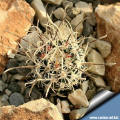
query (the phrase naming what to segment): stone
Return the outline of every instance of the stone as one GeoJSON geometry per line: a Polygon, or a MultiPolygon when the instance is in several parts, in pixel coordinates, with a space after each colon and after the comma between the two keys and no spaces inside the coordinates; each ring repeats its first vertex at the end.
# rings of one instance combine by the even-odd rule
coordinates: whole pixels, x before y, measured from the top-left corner
{"type": "Polygon", "coordinates": [[[30,100],[40,99],[42,96],[40,92],[35,88],[37,87],[34,87],[31,92],[31,95],[30,92],[30,88],[26,88],[25,91],[25,102],[28,102],[30,100]]]}
{"type": "Polygon", "coordinates": [[[80,11],[85,13],[87,15],[92,13],[93,12],[93,8],[91,3],[87,3],[82,1],[80,1],[76,3],[75,6],[75,7],[80,9],[80,11]]]}
{"type": "Polygon", "coordinates": [[[58,97],[57,101],[57,105],[56,106],[58,110],[61,115],[62,116],[63,116],[62,111],[61,101],[58,97]]]}
{"type": "Polygon", "coordinates": [[[104,58],[106,58],[110,55],[112,47],[110,42],[109,42],[102,40],[96,40],[95,44],[96,46],[96,47],[103,57],[104,58]],[[102,46],[102,47],[101,48],[101,46],[102,46]]]}
{"type": "MultiPolygon", "coordinates": [[[[19,62],[15,59],[9,59],[9,60],[6,67],[7,67],[7,69],[14,67],[15,67],[19,66],[19,62]]],[[[17,72],[17,69],[12,69],[14,70],[10,70],[9,73],[14,74],[18,73],[17,72]]]]}
{"type": "Polygon", "coordinates": [[[62,8],[57,8],[53,13],[56,18],[60,20],[63,20],[66,16],[65,10],[62,8]]]}
{"type": "Polygon", "coordinates": [[[3,0],[5,1],[0,1],[0,13],[2,17],[0,19],[0,45],[1,43],[0,50],[0,73],[2,73],[6,64],[7,64],[8,58],[6,57],[8,53],[9,56],[11,52],[12,55],[13,54],[17,52],[18,43],[22,37],[26,35],[32,23],[35,12],[34,11],[30,6],[29,4],[24,1],[26,0],[3,0]]]}
{"type": "Polygon", "coordinates": [[[62,113],[66,114],[69,113],[70,113],[70,107],[68,101],[64,101],[66,100],[62,101],[61,102],[62,110],[61,108],[62,113]]]}
{"type": "Polygon", "coordinates": [[[24,81],[19,81],[18,84],[20,86],[21,90],[21,92],[19,93],[23,94],[26,88],[25,83],[24,81]]]}
{"type": "Polygon", "coordinates": [[[96,15],[97,25],[97,31],[98,37],[105,36],[103,35],[107,35],[107,37],[103,40],[110,42],[112,46],[112,50],[110,55],[105,59],[106,63],[117,63],[114,65],[110,66],[106,66],[106,78],[108,82],[112,87],[112,90],[116,92],[120,92],[120,61],[120,39],[119,41],[120,35],[120,21],[119,23],[120,17],[120,3],[116,3],[118,4],[112,4],[107,6],[103,5],[99,5],[96,9],[95,11],[96,15]]]}
{"type": "Polygon", "coordinates": [[[96,24],[96,18],[94,13],[89,14],[91,15],[87,15],[86,20],[86,22],[93,26],[97,25],[96,24]]]}
{"type": "Polygon", "coordinates": [[[62,4],[63,4],[64,9],[72,8],[73,6],[73,2],[66,0],[64,0],[62,4]]]}
{"type": "Polygon", "coordinates": [[[90,71],[92,73],[103,76],[105,75],[105,67],[104,63],[105,65],[104,60],[100,53],[99,54],[96,50],[92,49],[88,55],[87,58],[88,62],[92,63],[91,64],[88,71],[90,71]]]}
{"type": "Polygon", "coordinates": [[[56,5],[60,5],[61,4],[63,0],[42,0],[48,3],[51,3],[56,5]]]}
{"type": "Polygon", "coordinates": [[[17,82],[10,82],[9,86],[8,84],[8,89],[13,92],[20,92],[21,90],[21,89],[17,82]]]}
{"type": "Polygon", "coordinates": [[[90,90],[89,89],[86,93],[87,99],[90,100],[96,95],[96,90],[94,89],[90,90]]]}
{"type": "Polygon", "coordinates": [[[33,101],[31,101],[22,105],[18,107],[12,106],[8,106],[0,107],[0,111],[2,111],[2,114],[0,114],[0,119],[3,120],[28,120],[32,119],[30,120],[63,120],[63,119],[56,106],[48,101],[42,98],[42,99],[37,100],[33,101]]]}
{"type": "Polygon", "coordinates": [[[51,22],[51,20],[48,14],[47,13],[45,8],[41,0],[33,0],[31,3],[31,5],[34,9],[36,13],[36,16],[39,20],[40,24],[44,27],[46,27],[46,24],[49,22],[51,22]]]}
{"type": "Polygon", "coordinates": [[[8,89],[5,89],[5,93],[9,96],[10,96],[12,92],[8,89]]]}
{"type": "Polygon", "coordinates": [[[80,14],[80,9],[79,9],[75,7],[71,7],[73,8],[69,8],[66,10],[67,14],[70,18],[74,18],[75,17],[79,14],[80,14]]]}
{"type": "Polygon", "coordinates": [[[89,103],[85,94],[84,93],[81,89],[78,89],[76,90],[70,94],[68,96],[69,101],[76,107],[80,108],[82,105],[84,107],[88,107],[89,105],[89,103]]]}
{"type": "Polygon", "coordinates": [[[0,96],[0,107],[4,106],[9,105],[8,100],[4,99],[3,100],[3,96],[0,96]]]}
{"type": "Polygon", "coordinates": [[[2,79],[5,83],[6,82],[8,78],[8,74],[7,73],[3,73],[2,75],[2,79]]]}
{"type": "MultiPolygon", "coordinates": [[[[27,59],[27,57],[23,55],[19,54],[16,54],[15,57],[16,60],[17,58],[17,61],[22,62],[22,61],[26,61],[27,59]]],[[[22,43],[22,42],[23,41],[19,42],[22,43]]]]}
{"type": "Polygon", "coordinates": [[[71,24],[73,28],[74,31],[77,32],[78,36],[80,36],[82,34],[83,28],[84,14],[82,13],[78,15],[74,18],[73,19],[71,22],[71,24]]]}
{"type": "Polygon", "coordinates": [[[15,80],[22,80],[24,76],[23,76],[19,74],[14,74],[16,75],[13,75],[12,79],[15,80]]]}
{"type": "Polygon", "coordinates": [[[9,97],[7,96],[9,95],[4,94],[2,97],[1,101],[3,102],[3,103],[7,101],[9,97]]]}
{"type": "Polygon", "coordinates": [[[96,48],[95,41],[96,43],[96,38],[94,38],[91,34],[87,39],[88,44],[89,42],[89,47],[94,48],[96,48]]]}
{"type": "Polygon", "coordinates": [[[70,119],[71,120],[76,120],[82,118],[86,113],[88,109],[89,108],[82,108],[80,109],[76,109],[71,111],[69,115],[70,119]]]}
{"type": "Polygon", "coordinates": [[[15,92],[11,94],[9,98],[9,101],[11,105],[19,106],[20,105],[24,104],[24,97],[19,93],[15,92]]]}
{"type": "Polygon", "coordinates": [[[106,87],[106,83],[105,82],[101,76],[100,76],[95,75],[91,78],[97,87],[106,87]]]}
{"type": "Polygon", "coordinates": [[[93,32],[93,26],[91,25],[86,21],[84,21],[83,26],[83,35],[86,37],[90,36],[93,32]]]}
{"type": "Polygon", "coordinates": [[[6,84],[2,81],[0,79],[0,92],[3,92],[6,87],[6,84]]]}
{"type": "Polygon", "coordinates": [[[88,80],[85,81],[84,80],[81,86],[82,91],[85,93],[87,92],[88,88],[88,80]]]}

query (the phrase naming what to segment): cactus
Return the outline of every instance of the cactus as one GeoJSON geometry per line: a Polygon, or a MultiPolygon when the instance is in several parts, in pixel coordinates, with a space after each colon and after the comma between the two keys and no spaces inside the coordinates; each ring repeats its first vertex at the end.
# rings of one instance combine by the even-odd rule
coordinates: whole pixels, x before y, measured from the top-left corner
{"type": "Polygon", "coordinates": [[[43,87],[45,88],[45,92],[47,97],[49,91],[51,90],[56,93],[58,93],[61,91],[69,90],[73,91],[75,86],[80,86],[82,81],[86,79],[82,77],[82,74],[88,69],[85,63],[86,63],[85,58],[87,54],[87,47],[89,46],[83,47],[84,38],[82,37],[78,38],[77,40],[77,35],[72,29],[68,22],[62,21],[60,22],[58,26],[55,24],[48,23],[45,34],[44,32],[43,34],[38,27],[34,26],[31,26],[33,30],[28,33],[21,41],[20,46],[20,52],[24,53],[27,58],[26,64],[29,65],[24,67],[27,68],[31,68],[31,70],[30,74],[32,74],[32,77],[30,81],[25,84],[28,85],[28,84],[32,85],[31,89],[38,83],[43,87]],[[63,24],[65,28],[66,27],[68,34],[63,33],[60,28],[63,24]]]}

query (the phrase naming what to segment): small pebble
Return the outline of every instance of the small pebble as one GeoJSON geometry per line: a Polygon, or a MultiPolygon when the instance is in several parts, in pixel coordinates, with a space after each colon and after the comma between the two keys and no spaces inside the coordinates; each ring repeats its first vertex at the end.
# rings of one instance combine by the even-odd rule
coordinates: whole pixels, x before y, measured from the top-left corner
{"type": "Polygon", "coordinates": [[[75,120],[79,119],[85,115],[88,109],[89,108],[82,108],[80,109],[72,110],[69,115],[70,119],[71,120],[75,120]]]}
{"type": "Polygon", "coordinates": [[[55,13],[53,13],[56,18],[60,20],[63,20],[65,18],[66,14],[64,9],[62,8],[58,8],[53,12],[55,13]]]}
{"type": "Polygon", "coordinates": [[[70,107],[68,101],[64,101],[66,100],[62,101],[61,102],[62,110],[61,108],[62,113],[67,113],[65,114],[70,113],[70,107]]]}
{"type": "Polygon", "coordinates": [[[0,79],[0,92],[3,92],[6,87],[6,84],[2,81],[0,79]]]}
{"type": "Polygon", "coordinates": [[[83,24],[83,35],[86,37],[90,36],[93,32],[93,28],[89,23],[85,21],[83,24]]]}
{"type": "Polygon", "coordinates": [[[9,101],[11,105],[19,106],[20,105],[24,104],[24,97],[19,93],[15,92],[12,94],[11,95],[9,98],[9,101]]]}
{"type": "Polygon", "coordinates": [[[20,92],[21,90],[20,86],[16,83],[18,82],[12,82],[8,85],[8,89],[12,92],[20,92]]]}
{"type": "Polygon", "coordinates": [[[63,6],[65,9],[70,8],[74,7],[73,6],[73,2],[71,2],[67,0],[63,1],[63,6]]]}
{"type": "Polygon", "coordinates": [[[89,103],[86,96],[82,90],[80,89],[78,89],[74,91],[70,94],[68,96],[69,101],[76,107],[79,108],[82,106],[84,107],[88,107],[89,103]]]}
{"type": "Polygon", "coordinates": [[[8,89],[5,89],[5,93],[9,96],[10,96],[12,92],[8,89]]]}

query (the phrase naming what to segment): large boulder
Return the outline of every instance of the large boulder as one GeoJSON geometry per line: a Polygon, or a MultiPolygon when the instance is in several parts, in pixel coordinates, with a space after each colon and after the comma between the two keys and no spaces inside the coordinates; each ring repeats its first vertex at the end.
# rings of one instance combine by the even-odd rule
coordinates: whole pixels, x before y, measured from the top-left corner
{"type": "Polygon", "coordinates": [[[26,0],[0,0],[0,16],[1,14],[0,21],[0,74],[3,71],[5,66],[7,62],[7,54],[9,57],[11,53],[12,55],[12,52],[16,52],[16,49],[18,45],[17,41],[18,43],[22,37],[25,36],[30,27],[33,20],[34,15],[35,13],[33,9],[31,8],[29,4],[24,1],[26,0]]]}
{"type": "Polygon", "coordinates": [[[20,106],[19,107],[9,106],[0,107],[0,120],[63,120],[63,119],[56,106],[46,100],[42,98],[42,99],[37,100],[33,101],[31,101],[20,106]]]}
{"type": "Polygon", "coordinates": [[[100,37],[106,35],[107,35],[107,37],[103,39],[111,43],[112,45],[112,52],[106,59],[106,63],[112,64],[111,65],[113,66],[106,66],[106,78],[112,87],[112,91],[113,90],[117,92],[120,92],[120,3],[116,3],[118,4],[113,4],[105,6],[106,5],[98,5],[98,6],[95,11],[96,12],[97,26],[97,31],[98,37],[100,37]],[[116,63],[116,65],[112,65],[114,63],[116,63]]]}

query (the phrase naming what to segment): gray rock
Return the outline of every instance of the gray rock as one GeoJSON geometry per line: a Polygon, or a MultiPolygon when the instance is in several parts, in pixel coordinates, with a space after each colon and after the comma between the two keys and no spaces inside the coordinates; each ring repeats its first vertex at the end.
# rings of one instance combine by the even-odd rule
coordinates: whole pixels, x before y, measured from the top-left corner
{"type": "Polygon", "coordinates": [[[0,92],[3,92],[6,87],[6,84],[2,81],[0,79],[0,92]]]}
{"type": "Polygon", "coordinates": [[[18,82],[12,82],[8,85],[8,89],[13,92],[20,92],[21,90],[20,86],[16,83],[18,82]]]}
{"type": "Polygon", "coordinates": [[[8,77],[7,73],[3,73],[2,75],[2,79],[5,83],[7,81],[8,77]]]}
{"type": "MultiPolygon", "coordinates": [[[[8,61],[7,68],[7,69],[11,68],[16,67],[20,64],[19,63],[16,59],[11,59],[8,61]]],[[[14,74],[18,73],[17,72],[17,71],[18,70],[14,69],[10,71],[9,72],[9,73],[14,74]]]]}
{"type": "Polygon", "coordinates": [[[8,95],[4,94],[2,97],[1,101],[4,102],[5,102],[9,99],[8,95]]]}
{"type": "Polygon", "coordinates": [[[25,102],[29,101],[30,100],[34,100],[40,98],[41,98],[41,94],[35,87],[32,89],[32,91],[29,97],[30,89],[31,88],[27,88],[25,91],[25,102]]]}
{"type": "Polygon", "coordinates": [[[9,98],[9,101],[11,105],[19,106],[20,105],[24,104],[24,97],[19,93],[15,92],[12,94],[11,95],[9,98]]]}
{"type": "Polygon", "coordinates": [[[85,21],[83,24],[83,35],[87,37],[91,35],[93,32],[93,26],[92,26],[87,22],[85,21]]]}
{"type": "Polygon", "coordinates": [[[8,97],[5,96],[7,95],[2,95],[4,96],[0,96],[0,107],[4,106],[9,105],[8,99],[7,101],[8,97]],[[6,98],[7,98],[7,99],[6,99],[6,98]]]}

